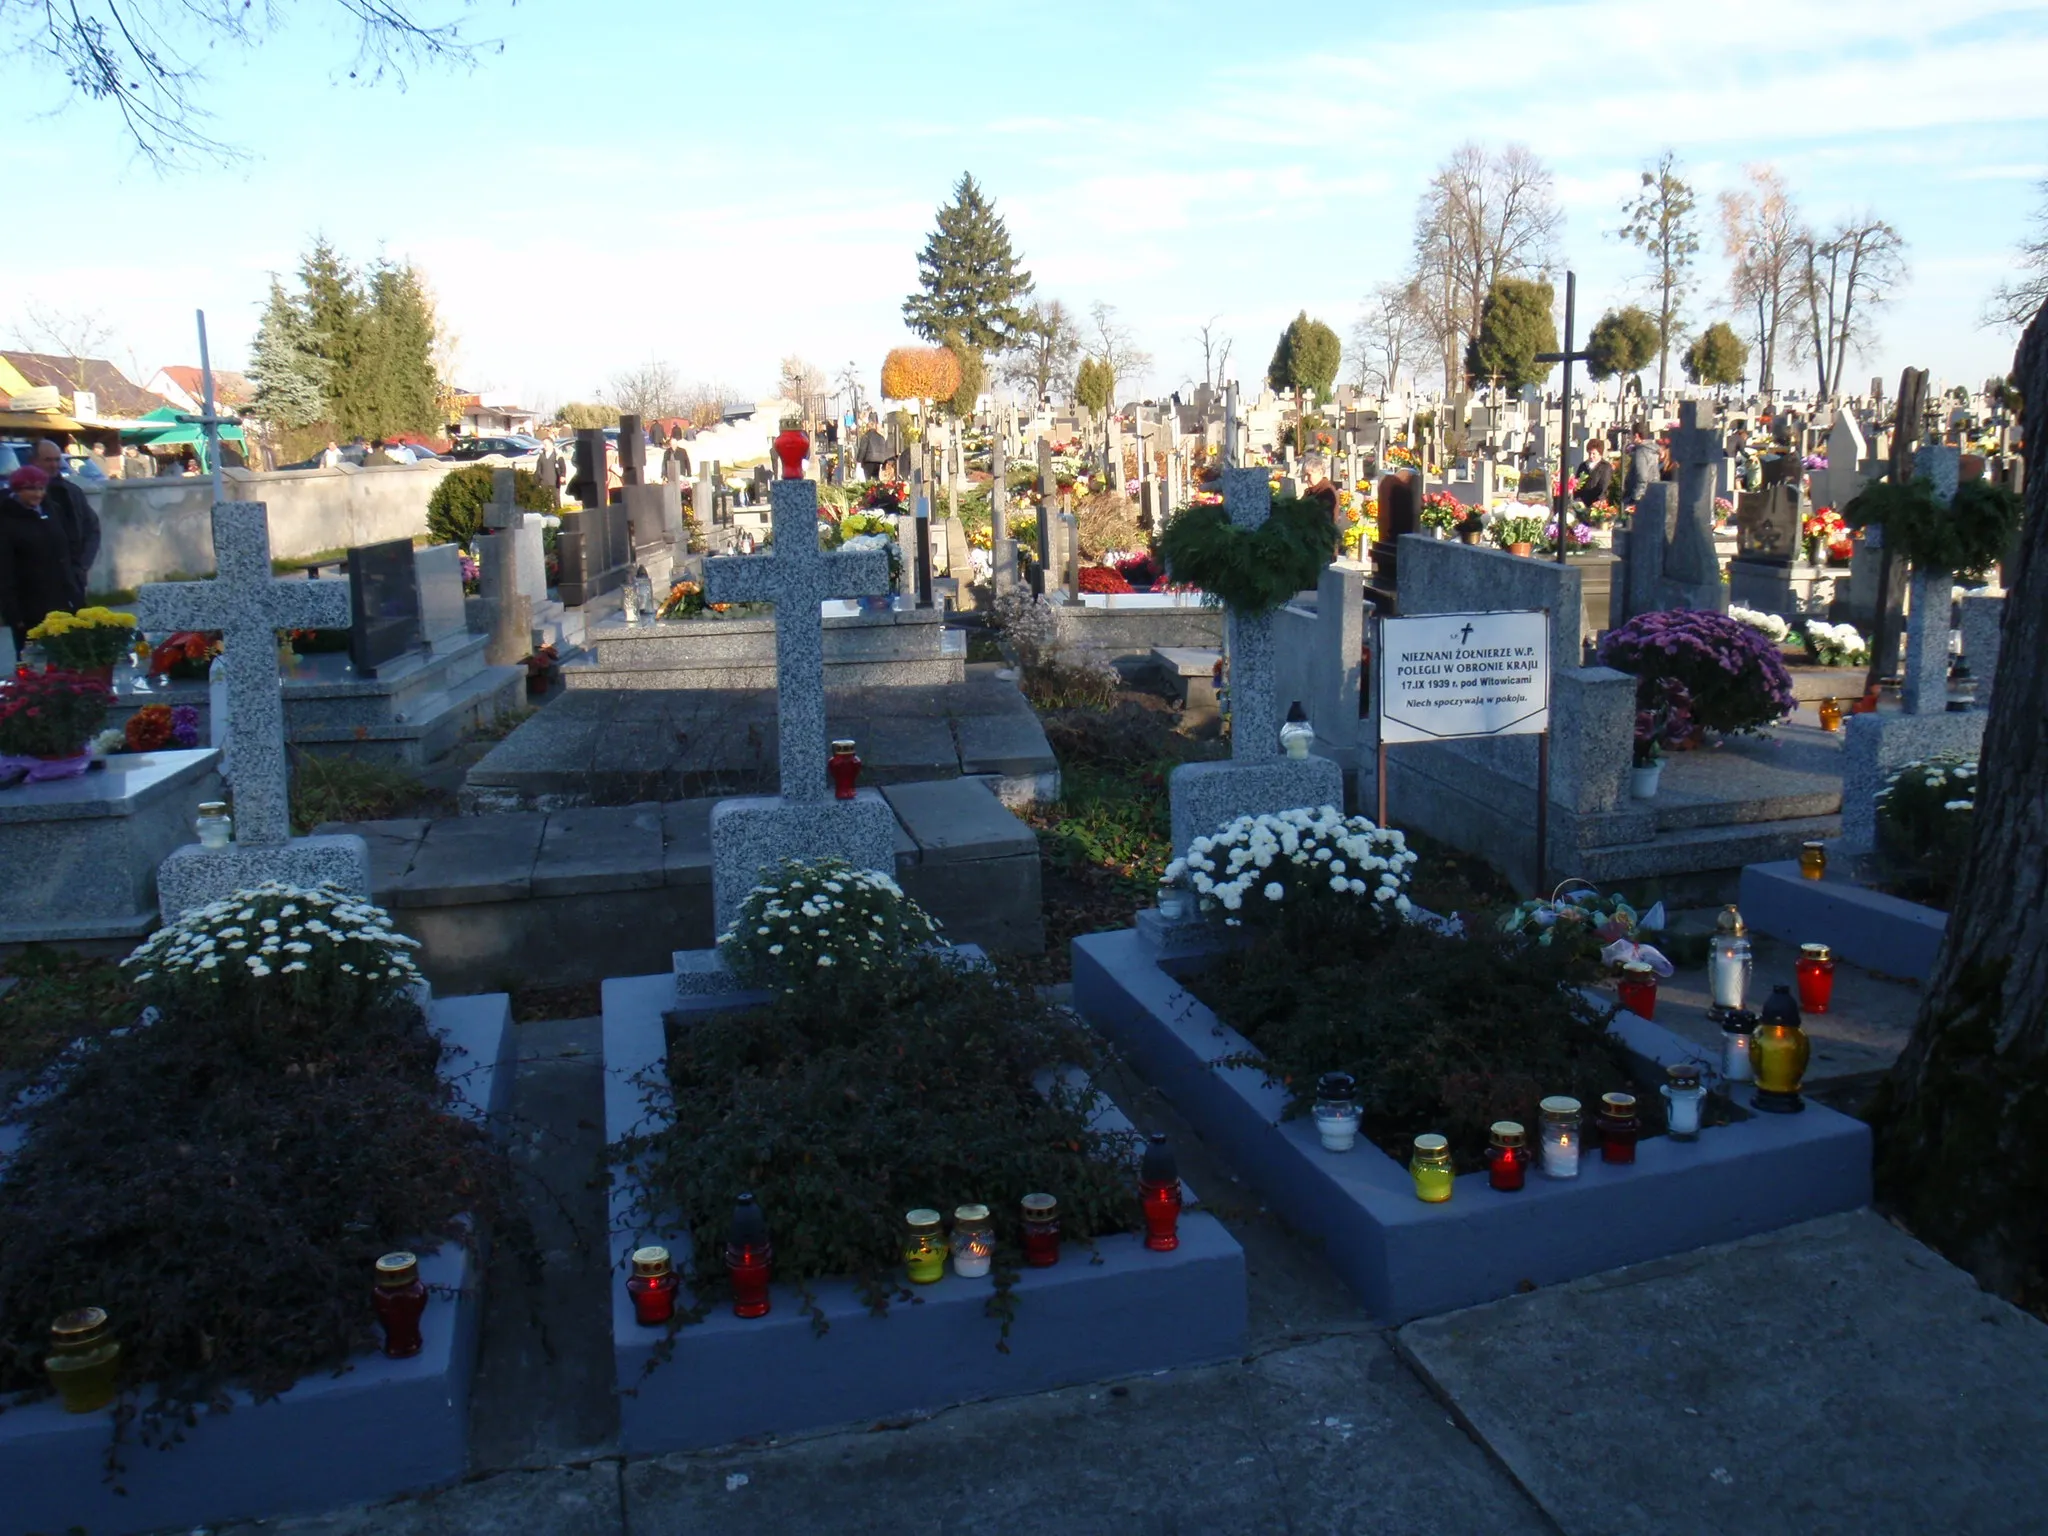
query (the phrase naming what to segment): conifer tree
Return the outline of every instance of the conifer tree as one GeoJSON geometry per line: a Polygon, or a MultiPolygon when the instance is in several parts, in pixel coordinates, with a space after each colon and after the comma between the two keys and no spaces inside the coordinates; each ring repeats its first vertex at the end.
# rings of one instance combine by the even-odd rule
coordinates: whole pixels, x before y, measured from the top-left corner
{"type": "Polygon", "coordinates": [[[937,225],[918,257],[920,291],[907,296],[901,311],[910,330],[935,343],[950,329],[969,347],[983,353],[1003,350],[1027,323],[1020,305],[1033,291],[1033,279],[1014,252],[1006,225],[970,174],[963,174],[953,189],[953,201],[937,210],[937,225]]]}
{"type": "Polygon", "coordinates": [[[326,418],[328,367],[310,345],[310,329],[303,311],[273,275],[269,295],[252,347],[249,374],[255,385],[254,413],[262,420],[280,429],[301,429],[326,418]]]}
{"type": "Polygon", "coordinates": [[[1483,303],[1477,335],[1468,343],[1465,361],[1467,373],[1477,381],[1498,377],[1507,388],[1516,390],[1543,381],[1551,366],[1535,360],[1538,353],[1558,351],[1557,334],[1552,314],[1554,290],[1550,282],[1504,277],[1493,284],[1483,303]]]}
{"type": "Polygon", "coordinates": [[[1684,359],[1685,371],[1692,382],[1717,386],[1735,385],[1745,375],[1750,350],[1726,321],[1716,321],[1705,329],[1687,350],[1684,359]]]}

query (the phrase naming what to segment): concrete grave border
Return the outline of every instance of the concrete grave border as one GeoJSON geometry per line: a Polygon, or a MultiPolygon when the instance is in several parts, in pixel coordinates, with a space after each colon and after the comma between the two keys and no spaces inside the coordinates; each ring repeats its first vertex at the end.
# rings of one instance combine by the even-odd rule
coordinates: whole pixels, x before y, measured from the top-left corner
{"type": "MultiPolygon", "coordinates": [[[[1071,1243],[1055,1268],[1022,1270],[1009,1354],[998,1352],[999,1323],[983,1313],[993,1282],[947,1278],[916,1290],[922,1304],[894,1302],[885,1318],[872,1318],[848,1281],[828,1281],[811,1288],[832,1327],[818,1338],[791,1285],[774,1284],[774,1308],[765,1319],[739,1320],[726,1308],[675,1332],[673,1358],[647,1373],[647,1363],[667,1331],[638,1326],[623,1284],[633,1247],[663,1241],[682,1264],[690,1251],[687,1238],[638,1226],[632,1209],[641,1187],[627,1171],[615,1171],[612,1198],[612,1323],[621,1448],[629,1456],[699,1448],[766,1434],[789,1433],[1113,1377],[1210,1363],[1242,1353],[1248,1317],[1244,1252],[1212,1214],[1184,1213],[1177,1251],[1149,1253],[1134,1233],[1099,1241],[1097,1263],[1071,1243]]],[[[682,1006],[712,1013],[759,997],[730,993],[678,998],[675,975],[607,979],[603,991],[607,1145],[638,1129],[644,1118],[634,1079],[665,1057],[662,1011],[682,1006]]],[[[1103,1120],[1117,1127],[1129,1123],[1111,1107],[1103,1120]]]]}
{"type": "MultiPolygon", "coordinates": [[[[469,1251],[445,1242],[437,1253],[420,1257],[420,1274],[432,1291],[423,1323],[424,1349],[410,1360],[358,1355],[338,1373],[303,1378],[278,1398],[261,1404],[237,1389],[231,1413],[201,1417],[182,1443],[164,1452],[127,1442],[123,1497],[103,1478],[112,1410],[72,1416],[50,1399],[0,1413],[0,1532],[14,1536],[80,1527],[107,1536],[313,1512],[455,1482],[468,1472],[468,1400],[481,1314],[478,1276],[469,1251]]],[[[431,1023],[447,1042],[467,1053],[444,1065],[469,1113],[498,1115],[511,1101],[513,1036],[508,996],[493,994],[433,1001],[431,1023]]],[[[111,1306],[118,1337],[121,1311],[111,1306]]]]}
{"type": "Polygon", "coordinates": [[[1946,912],[1830,876],[1816,882],[1802,877],[1796,860],[1747,865],[1741,871],[1739,897],[1741,911],[1750,928],[1793,944],[1827,943],[1838,958],[1884,975],[1925,982],[1930,978],[1946,931],[1946,912]]]}
{"type": "MultiPolygon", "coordinates": [[[[1421,1203],[1403,1166],[1363,1140],[1351,1154],[1325,1153],[1308,1119],[1280,1120],[1287,1094],[1255,1068],[1216,1068],[1215,1059],[1254,1048],[1182,987],[1176,976],[1208,964],[1209,953],[1165,960],[1132,929],[1074,939],[1073,1003],[1287,1221],[1321,1240],[1332,1264],[1378,1321],[1401,1322],[1510,1295],[1529,1283],[1542,1285],[1721,1242],[1869,1203],[1871,1135],[1865,1125],[1812,1102],[1796,1116],[1754,1114],[1733,1125],[1709,1128],[1691,1145],[1660,1137],[1643,1141],[1633,1167],[1587,1162],[1576,1181],[1552,1181],[1533,1171],[1521,1193],[1493,1192],[1482,1173],[1459,1176],[1448,1204],[1421,1203]]],[[[1701,1058],[1698,1046],[1626,1013],[1613,1027],[1645,1067],[1701,1058]]]]}

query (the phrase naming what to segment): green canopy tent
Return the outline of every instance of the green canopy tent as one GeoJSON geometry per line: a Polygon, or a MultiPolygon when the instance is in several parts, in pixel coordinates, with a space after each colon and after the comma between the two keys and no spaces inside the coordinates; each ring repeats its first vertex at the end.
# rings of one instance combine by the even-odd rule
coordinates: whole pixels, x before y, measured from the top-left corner
{"type": "MultiPolygon", "coordinates": [[[[194,446],[202,468],[208,470],[206,435],[199,425],[179,421],[180,412],[167,405],[138,418],[137,423],[122,428],[122,441],[150,449],[194,446]]],[[[218,430],[222,440],[236,445],[241,450],[245,463],[248,458],[248,446],[242,427],[235,425],[223,425],[218,430]]]]}

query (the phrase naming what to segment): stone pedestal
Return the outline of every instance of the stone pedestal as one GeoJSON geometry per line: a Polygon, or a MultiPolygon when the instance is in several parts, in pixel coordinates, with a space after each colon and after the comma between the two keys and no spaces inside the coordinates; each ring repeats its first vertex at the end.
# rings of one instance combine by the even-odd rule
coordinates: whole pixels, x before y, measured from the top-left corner
{"type": "Polygon", "coordinates": [[[1947,705],[1952,576],[1947,571],[1925,572],[1915,570],[1911,578],[1902,702],[1908,714],[1929,714],[1943,712],[1947,705]]]}
{"type": "Polygon", "coordinates": [[[505,665],[519,661],[530,652],[534,609],[519,580],[519,529],[480,535],[476,541],[479,554],[479,581],[485,604],[487,646],[485,658],[488,665],[505,665]]]}
{"type": "Polygon", "coordinates": [[[0,944],[138,938],[157,927],[158,901],[157,867],[168,854],[193,838],[198,805],[224,798],[216,751],[203,749],[113,756],[104,767],[72,779],[19,785],[0,794],[0,944]]]}
{"type": "Polygon", "coordinates": [[[1195,838],[1213,834],[1240,816],[1270,814],[1294,808],[1344,807],[1344,773],[1335,760],[1312,756],[1300,760],[1277,756],[1263,760],[1238,760],[1184,764],[1172,770],[1169,780],[1171,831],[1175,856],[1184,856],[1195,838]]]}
{"type": "Polygon", "coordinates": [[[782,796],[736,798],[717,802],[711,817],[714,929],[722,935],[731,925],[748,893],[789,857],[809,862],[837,856],[860,870],[893,871],[896,866],[897,819],[879,790],[861,789],[852,801],[825,799],[798,801],[782,796]]]}
{"type": "Polygon", "coordinates": [[[371,877],[367,842],[355,834],[293,838],[281,844],[249,847],[235,845],[219,850],[204,849],[195,843],[175,849],[158,868],[156,881],[163,923],[169,924],[186,912],[241,891],[270,882],[302,887],[326,884],[367,900],[371,897],[371,877]]]}
{"type": "Polygon", "coordinates": [[[1804,617],[1827,618],[1850,573],[1841,568],[1738,558],[1729,562],[1728,602],[1790,619],[1804,617]]]}
{"type": "Polygon", "coordinates": [[[2005,598],[2002,594],[1972,593],[1961,599],[1964,660],[1976,685],[1976,701],[1980,708],[1989,708],[2001,647],[2001,627],[2005,598]]]}

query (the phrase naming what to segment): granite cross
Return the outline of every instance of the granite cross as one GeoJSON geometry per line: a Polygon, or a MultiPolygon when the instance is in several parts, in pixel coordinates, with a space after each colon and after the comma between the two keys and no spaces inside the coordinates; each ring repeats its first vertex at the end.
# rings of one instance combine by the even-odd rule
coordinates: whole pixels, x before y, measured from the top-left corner
{"type": "MultiPolygon", "coordinates": [[[[1680,404],[1681,424],[1669,434],[1671,451],[1678,468],[1678,511],[1664,555],[1664,573],[1676,581],[1696,586],[1719,586],[1720,572],[1712,533],[1715,468],[1726,453],[1721,437],[1713,427],[1699,425],[1700,402],[1688,400],[1680,404]]],[[[1691,606],[1706,606],[1694,601],[1691,606]]]]}
{"type": "MultiPolygon", "coordinates": [[[[1273,612],[1250,613],[1228,606],[1229,684],[1233,760],[1268,759],[1280,753],[1273,661],[1273,612]]],[[[1248,531],[1255,530],[1267,521],[1271,510],[1271,486],[1268,472],[1263,466],[1245,469],[1226,468],[1222,474],[1225,511],[1234,527],[1248,531]]]]}
{"type": "Polygon", "coordinates": [[[827,747],[825,713],[821,603],[827,599],[885,594],[891,589],[888,556],[884,551],[822,552],[818,545],[817,483],[802,477],[802,450],[794,450],[794,464],[785,452],[786,433],[776,448],[783,457],[783,477],[771,486],[773,554],[717,557],[705,561],[705,597],[712,603],[767,601],[775,605],[777,701],[781,793],[787,801],[813,801],[825,798],[827,747]]]}
{"type": "Polygon", "coordinates": [[[139,627],[150,634],[187,630],[220,630],[223,636],[222,666],[227,682],[230,756],[233,774],[235,843],[240,847],[281,847],[290,837],[289,793],[282,695],[278,675],[277,629],[348,627],[351,621],[348,580],[279,580],[272,575],[266,508],[261,502],[217,502],[211,510],[216,576],[212,581],[149,584],[141,588],[136,606],[139,627]]]}

